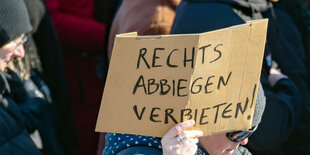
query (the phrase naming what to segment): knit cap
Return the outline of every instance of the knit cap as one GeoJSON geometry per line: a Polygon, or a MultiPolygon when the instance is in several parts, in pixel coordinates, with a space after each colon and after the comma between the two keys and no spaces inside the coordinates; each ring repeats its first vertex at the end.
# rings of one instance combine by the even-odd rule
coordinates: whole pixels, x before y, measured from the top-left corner
{"type": "Polygon", "coordinates": [[[266,101],[263,89],[261,84],[259,84],[257,95],[255,108],[252,122],[252,127],[257,126],[258,126],[258,125],[261,121],[261,119],[263,115],[265,107],[266,101]]]}
{"type": "Polygon", "coordinates": [[[24,0],[0,0],[0,48],[7,43],[15,39],[25,33],[26,33],[30,32],[32,28],[30,22],[30,20],[28,14],[27,9],[23,1],[24,0]]]}

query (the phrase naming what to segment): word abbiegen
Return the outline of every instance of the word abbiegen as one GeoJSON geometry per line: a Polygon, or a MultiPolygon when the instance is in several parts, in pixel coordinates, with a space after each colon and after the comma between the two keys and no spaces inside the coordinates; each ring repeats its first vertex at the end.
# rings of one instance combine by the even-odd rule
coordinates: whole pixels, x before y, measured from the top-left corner
{"type": "MultiPolygon", "coordinates": [[[[137,69],[139,69],[142,61],[144,62],[145,66],[149,69],[157,67],[163,67],[163,64],[158,64],[158,59],[162,59],[162,57],[160,57],[158,53],[163,52],[165,52],[165,48],[154,48],[152,59],[153,60],[147,60],[145,56],[149,53],[146,52],[148,52],[147,48],[141,48],[139,51],[139,55],[137,61],[137,69]]],[[[183,67],[187,67],[187,64],[190,63],[191,68],[194,68],[195,56],[195,51],[196,53],[195,47],[192,47],[192,50],[187,50],[187,48],[184,48],[183,53],[184,53],[183,60],[181,63],[183,63],[183,67]],[[191,55],[189,54],[191,51],[191,55]]],[[[180,49],[173,49],[169,54],[166,59],[166,66],[170,67],[171,68],[176,68],[180,66],[182,65],[180,64],[172,64],[171,60],[174,59],[175,52],[180,52],[180,49]]],[[[209,63],[212,63],[220,59],[222,55],[222,51],[219,49],[224,45],[222,44],[218,44],[210,51],[217,53],[217,57],[215,58],[208,58],[213,60],[209,60],[209,63]]],[[[207,48],[212,47],[212,46],[213,45],[209,44],[198,48],[202,53],[201,59],[201,63],[204,64],[204,63],[207,59],[206,54],[207,48]]]]}
{"type": "MultiPolygon", "coordinates": [[[[186,91],[187,92],[189,84],[187,79],[170,80],[170,82],[166,79],[155,80],[154,78],[148,79],[144,79],[143,75],[140,75],[133,89],[133,94],[137,94],[138,88],[143,89],[145,95],[151,95],[157,92],[161,95],[166,95],[170,93],[172,96],[176,96],[183,97],[188,96],[188,94],[181,91],[182,90],[186,91]]],[[[212,93],[215,89],[219,90],[221,87],[221,85],[225,86],[227,85],[232,74],[232,72],[231,72],[227,75],[226,79],[222,76],[216,77],[213,75],[205,78],[201,77],[196,78],[190,85],[190,93],[193,94],[203,93],[207,94],[212,93]],[[212,85],[216,84],[216,86],[212,85]]]]}
{"type": "MultiPolygon", "coordinates": [[[[250,106],[249,104],[250,100],[249,97],[246,97],[243,106],[241,102],[236,103],[238,104],[228,103],[224,103],[218,104],[212,107],[207,107],[199,109],[188,109],[190,108],[180,110],[180,115],[176,116],[174,113],[175,110],[172,108],[162,109],[158,107],[149,108],[147,109],[144,105],[143,107],[139,107],[136,105],[133,106],[133,111],[135,114],[138,120],[147,119],[148,119],[152,122],[157,123],[161,123],[168,124],[170,120],[171,121],[172,121],[176,124],[185,120],[185,118],[195,120],[196,123],[200,125],[208,125],[210,120],[207,118],[214,118],[213,123],[213,124],[217,124],[218,117],[222,117],[224,119],[228,119],[234,117],[234,118],[238,118],[238,116],[244,115],[245,112],[253,107],[254,99],[257,85],[255,84],[253,89],[251,101],[250,106]],[[209,111],[212,111],[210,110],[215,110],[215,115],[213,116],[208,115],[209,111]],[[235,104],[235,107],[231,106],[235,104]],[[149,113],[147,114],[144,113],[149,113]]],[[[247,118],[248,120],[251,119],[251,115],[248,115],[247,118]]]]}

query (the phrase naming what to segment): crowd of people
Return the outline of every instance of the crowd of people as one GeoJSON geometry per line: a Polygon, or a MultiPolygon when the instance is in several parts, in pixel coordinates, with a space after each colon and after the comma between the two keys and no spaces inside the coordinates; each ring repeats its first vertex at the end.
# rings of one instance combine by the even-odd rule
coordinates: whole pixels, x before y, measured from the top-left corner
{"type": "Polygon", "coordinates": [[[250,154],[310,154],[310,91],[310,32],[310,3],[306,0],[148,0],[0,0],[0,154],[8,155],[13,154],[49,154],[53,155],[86,154],[108,155],[113,154],[250,154]],[[266,45],[253,122],[250,130],[232,132],[209,136],[203,136],[201,131],[191,131],[185,130],[196,123],[190,120],[176,125],[162,138],[115,133],[95,133],[95,127],[109,62],[111,58],[115,34],[137,31],[139,35],[184,34],[206,32],[245,23],[247,21],[264,18],[269,19],[266,45]]]}

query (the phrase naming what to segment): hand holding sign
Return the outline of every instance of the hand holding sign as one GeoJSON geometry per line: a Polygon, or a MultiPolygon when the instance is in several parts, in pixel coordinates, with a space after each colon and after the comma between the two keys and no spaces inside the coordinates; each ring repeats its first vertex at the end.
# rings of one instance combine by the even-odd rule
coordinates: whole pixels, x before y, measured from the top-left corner
{"type": "Polygon", "coordinates": [[[182,123],[180,123],[171,128],[162,139],[161,141],[163,148],[163,154],[166,155],[181,155],[179,154],[193,155],[196,153],[197,149],[198,137],[202,137],[203,133],[204,132],[196,130],[186,131],[187,128],[194,126],[195,122],[196,121],[190,120],[189,120],[182,123]],[[183,141],[177,140],[177,139],[179,135],[181,135],[185,137],[183,141]]]}

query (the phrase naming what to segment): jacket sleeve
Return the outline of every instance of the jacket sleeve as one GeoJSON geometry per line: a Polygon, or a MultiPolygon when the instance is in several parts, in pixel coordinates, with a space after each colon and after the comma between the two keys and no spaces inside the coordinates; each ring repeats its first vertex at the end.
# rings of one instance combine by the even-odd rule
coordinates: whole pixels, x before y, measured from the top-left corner
{"type": "Polygon", "coordinates": [[[123,150],[118,153],[118,155],[126,155],[141,154],[148,154],[157,155],[161,155],[163,154],[161,150],[150,147],[146,146],[132,146],[134,147],[130,147],[123,150]]]}
{"type": "Polygon", "coordinates": [[[294,83],[289,79],[282,79],[277,82],[274,87],[270,87],[268,82],[267,75],[262,75],[261,82],[263,86],[266,99],[266,107],[262,119],[261,123],[259,125],[257,130],[250,138],[248,146],[255,151],[266,151],[271,150],[276,148],[285,142],[289,137],[299,118],[301,112],[302,106],[301,100],[300,93],[298,89],[294,83]]]}
{"type": "Polygon", "coordinates": [[[105,147],[102,153],[102,155],[107,155],[118,154],[120,153],[125,155],[129,154],[133,154],[137,152],[141,154],[161,154],[161,148],[162,148],[161,144],[161,140],[160,138],[152,137],[137,135],[122,134],[112,133],[107,133],[105,139],[105,147]]]}
{"type": "Polygon", "coordinates": [[[45,0],[46,3],[49,10],[50,11],[54,26],[57,32],[60,41],[64,50],[64,51],[85,52],[94,52],[96,53],[104,51],[104,45],[106,30],[106,26],[103,24],[98,22],[93,19],[88,19],[79,17],[72,14],[65,13],[59,9],[59,0],[45,0]]]}
{"type": "Polygon", "coordinates": [[[11,88],[10,98],[8,96],[7,100],[11,102],[15,102],[18,106],[21,112],[24,117],[23,117],[27,131],[31,133],[36,129],[38,128],[39,122],[39,121],[46,112],[46,111],[48,104],[44,99],[37,97],[32,97],[28,94],[30,90],[26,90],[26,89],[23,82],[19,79],[18,75],[11,70],[8,70],[9,76],[10,74],[10,78],[8,81],[11,88]]]}

